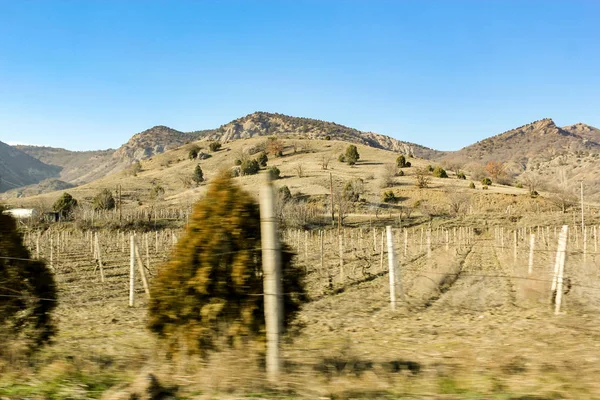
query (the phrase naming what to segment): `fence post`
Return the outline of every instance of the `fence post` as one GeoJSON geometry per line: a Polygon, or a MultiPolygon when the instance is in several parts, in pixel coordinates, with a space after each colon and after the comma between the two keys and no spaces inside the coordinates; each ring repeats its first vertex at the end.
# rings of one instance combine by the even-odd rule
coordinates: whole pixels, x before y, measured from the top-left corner
{"type": "MultiPolygon", "coordinates": [[[[563,280],[564,271],[566,255],[567,240],[568,234],[568,225],[564,225],[560,234],[557,254],[557,258],[558,264],[555,268],[556,274],[556,286],[555,309],[555,315],[559,314],[562,300],[563,280]]],[[[553,281],[553,287],[554,285],[554,279],[553,281]]]]}
{"type": "Polygon", "coordinates": [[[99,244],[98,234],[99,233],[95,232],[95,242],[96,252],[98,263],[99,268],[100,270],[101,282],[104,282],[105,280],[103,267],[101,254],[101,250],[99,244]]]}
{"type": "Polygon", "coordinates": [[[137,244],[134,241],[135,256],[137,260],[138,267],[141,277],[144,289],[145,292],[148,298],[150,298],[150,292],[149,287],[145,273],[143,264],[142,259],[139,252],[137,244]]]}
{"type": "Polygon", "coordinates": [[[391,226],[386,226],[387,239],[388,255],[389,280],[390,292],[390,296],[391,308],[394,312],[396,308],[396,270],[395,266],[396,264],[394,251],[393,244],[393,236],[391,226]]]}
{"type": "Polygon", "coordinates": [[[426,233],[426,237],[427,253],[427,258],[430,259],[432,255],[431,244],[431,231],[429,228],[426,233]]]}
{"type": "Polygon", "coordinates": [[[267,344],[266,355],[266,370],[268,380],[275,384],[278,380],[281,366],[280,351],[280,334],[283,323],[283,307],[281,281],[280,247],[277,234],[277,221],[274,209],[274,197],[270,174],[266,174],[266,183],[261,187],[260,198],[261,240],[263,265],[264,305],[267,344]]]}
{"type": "MultiPolygon", "coordinates": [[[[382,229],[381,238],[380,257],[380,271],[383,271],[383,267],[384,251],[384,245],[385,233],[382,229]]],[[[386,229],[387,231],[387,226],[386,229]]]]}
{"type": "Polygon", "coordinates": [[[534,256],[535,240],[535,234],[531,233],[530,236],[529,257],[528,270],[528,274],[531,275],[532,273],[534,256]]]}
{"type": "Polygon", "coordinates": [[[134,303],[135,291],[134,292],[135,285],[134,281],[135,269],[135,248],[134,235],[130,233],[130,271],[129,294],[129,307],[133,307],[134,303]]]}

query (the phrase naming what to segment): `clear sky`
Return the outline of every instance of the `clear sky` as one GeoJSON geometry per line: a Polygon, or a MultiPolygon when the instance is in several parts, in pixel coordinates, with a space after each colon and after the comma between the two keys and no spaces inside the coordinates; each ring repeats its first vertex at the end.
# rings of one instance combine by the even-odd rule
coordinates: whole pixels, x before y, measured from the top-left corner
{"type": "Polygon", "coordinates": [[[136,133],[158,124],[185,131],[214,128],[253,111],[266,111],[327,120],[444,150],[458,149],[472,142],[548,116],[561,126],[581,122],[600,127],[600,1],[512,1],[508,0],[438,1],[342,1],[326,0],[220,1],[146,0],[58,1],[0,0],[0,141],[48,145],[76,150],[118,147],[136,133]]]}

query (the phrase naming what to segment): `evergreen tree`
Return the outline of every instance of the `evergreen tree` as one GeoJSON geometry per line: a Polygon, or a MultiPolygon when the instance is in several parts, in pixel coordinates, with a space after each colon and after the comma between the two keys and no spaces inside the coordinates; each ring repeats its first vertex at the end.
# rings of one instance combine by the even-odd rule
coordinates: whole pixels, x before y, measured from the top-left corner
{"type": "Polygon", "coordinates": [[[346,162],[350,165],[354,165],[360,158],[357,148],[355,145],[349,145],[346,150],[345,154],[345,158],[346,162]]]}
{"type": "Polygon", "coordinates": [[[66,217],[70,215],[74,209],[78,205],[78,201],[74,198],[68,193],[64,192],[56,201],[53,205],[53,211],[60,213],[61,216],[66,217]]]}
{"type": "Polygon", "coordinates": [[[204,181],[203,171],[202,170],[200,165],[199,164],[195,167],[194,172],[192,178],[193,180],[197,185],[204,181]]]}
{"type": "Polygon", "coordinates": [[[115,208],[116,204],[115,200],[110,190],[105,188],[93,198],[93,208],[95,211],[106,210],[111,210],[115,208]]]}
{"type": "MultiPolygon", "coordinates": [[[[162,266],[154,283],[153,295],[149,305],[149,328],[174,352],[184,343],[188,351],[205,355],[208,350],[217,350],[225,346],[238,346],[249,340],[264,340],[264,310],[259,207],[249,194],[240,189],[227,174],[222,174],[211,181],[206,196],[196,204],[188,226],[169,261],[162,266]]],[[[285,246],[282,255],[282,264],[284,300],[284,325],[288,326],[302,302],[306,300],[303,284],[303,270],[292,263],[292,255],[285,246]]]]}

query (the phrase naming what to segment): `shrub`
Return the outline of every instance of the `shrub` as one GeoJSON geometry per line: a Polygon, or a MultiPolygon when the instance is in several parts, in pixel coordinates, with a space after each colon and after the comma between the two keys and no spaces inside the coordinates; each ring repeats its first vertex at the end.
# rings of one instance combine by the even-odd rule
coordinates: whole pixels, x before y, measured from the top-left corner
{"type": "Polygon", "coordinates": [[[95,211],[107,210],[111,210],[115,208],[116,203],[111,191],[108,189],[104,189],[94,197],[92,206],[95,211]]]}
{"type": "Polygon", "coordinates": [[[482,186],[483,191],[484,190],[488,190],[488,186],[487,185],[483,185],[485,186],[482,186]]]}
{"type": "Polygon", "coordinates": [[[330,135],[326,135],[325,138],[325,140],[329,141],[331,139],[330,135]]]}
{"type": "Polygon", "coordinates": [[[161,200],[164,198],[165,190],[160,184],[154,184],[152,188],[150,194],[150,198],[153,200],[161,200]]]}
{"type": "Polygon", "coordinates": [[[202,182],[204,181],[203,171],[202,170],[200,165],[199,164],[195,166],[194,172],[192,178],[192,179],[197,185],[202,182]]]}
{"type": "Polygon", "coordinates": [[[70,215],[74,209],[78,205],[78,201],[72,197],[69,193],[65,192],[54,202],[53,207],[53,211],[60,213],[61,216],[65,217],[70,215]]]}
{"type": "Polygon", "coordinates": [[[448,178],[447,172],[440,166],[436,166],[432,172],[433,176],[440,178],[448,178]]]}
{"type": "Polygon", "coordinates": [[[493,185],[492,184],[492,183],[491,179],[486,177],[481,180],[482,185],[489,186],[493,185]]]}
{"type": "Polygon", "coordinates": [[[221,149],[222,146],[221,143],[214,141],[209,144],[209,148],[212,152],[216,152],[221,149]]]}
{"type": "Polygon", "coordinates": [[[420,168],[416,170],[415,177],[415,183],[418,188],[426,188],[429,186],[430,180],[427,169],[420,168]]]}
{"type": "Polygon", "coordinates": [[[475,185],[474,182],[470,182],[469,187],[471,189],[475,189],[475,185]]]}
{"type": "Polygon", "coordinates": [[[242,162],[242,163],[240,167],[241,173],[241,175],[245,176],[246,175],[253,175],[258,173],[260,169],[260,166],[258,162],[259,161],[247,159],[242,162]]]}
{"type": "Polygon", "coordinates": [[[360,158],[357,148],[355,145],[349,145],[346,150],[345,155],[346,162],[350,165],[354,165],[360,158]]]}
{"type": "Polygon", "coordinates": [[[466,179],[466,175],[462,172],[458,172],[457,175],[457,179],[467,180],[466,179]]]}
{"type": "Polygon", "coordinates": [[[360,195],[364,193],[364,181],[360,178],[356,178],[346,183],[346,184],[342,192],[342,196],[346,201],[355,202],[359,201],[360,195]]]}
{"type": "Polygon", "coordinates": [[[24,345],[29,352],[33,351],[47,343],[55,333],[55,325],[51,314],[57,304],[57,290],[53,275],[44,262],[37,260],[31,260],[32,256],[23,244],[21,235],[17,229],[15,220],[11,216],[0,214],[0,275],[1,279],[0,292],[0,339],[3,343],[0,347],[0,357],[11,356],[11,341],[18,347],[24,345]]]}
{"type": "Polygon", "coordinates": [[[406,159],[404,155],[400,155],[396,160],[397,167],[402,168],[406,167],[406,159]]]}
{"type": "Polygon", "coordinates": [[[406,169],[407,168],[411,167],[412,164],[410,164],[412,163],[407,161],[405,164],[406,169]]]}
{"type": "Polygon", "coordinates": [[[434,167],[432,165],[428,165],[426,169],[427,169],[428,172],[432,172],[434,171],[434,167]]]}
{"type": "Polygon", "coordinates": [[[257,162],[259,163],[260,167],[265,167],[267,166],[268,158],[267,154],[265,152],[261,152],[257,157],[257,162]]]}
{"type": "Polygon", "coordinates": [[[242,160],[241,159],[237,159],[234,161],[234,165],[236,166],[240,166],[242,164],[242,160]]]}
{"type": "Polygon", "coordinates": [[[138,173],[142,171],[142,167],[140,162],[138,161],[136,161],[129,167],[128,172],[131,175],[135,177],[136,177],[138,173]]]}
{"type": "Polygon", "coordinates": [[[341,153],[338,157],[338,161],[342,163],[345,163],[346,161],[346,159],[344,155],[342,154],[341,153]]]}
{"type": "Polygon", "coordinates": [[[268,172],[271,174],[271,178],[275,180],[280,178],[280,172],[279,168],[275,166],[270,166],[272,167],[268,168],[268,172]]]}
{"type": "Polygon", "coordinates": [[[189,150],[188,154],[188,158],[191,160],[193,160],[197,158],[198,154],[198,148],[193,148],[189,150]]]}
{"type": "Polygon", "coordinates": [[[269,137],[268,142],[266,147],[266,151],[270,154],[276,157],[280,157],[283,155],[284,147],[283,142],[278,139],[275,137],[269,137]]]}
{"type": "Polygon", "coordinates": [[[405,176],[405,174],[403,170],[399,170],[397,174],[397,176],[405,176]]]}
{"type": "Polygon", "coordinates": [[[520,182],[516,184],[516,188],[518,188],[522,189],[524,187],[522,183],[521,184],[520,182]]]}
{"type": "MultiPolygon", "coordinates": [[[[149,329],[159,337],[159,344],[166,346],[173,353],[184,346],[189,352],[206,356],[209,351],[233,347],[238,348],[252,341],[264,341],[264,307],[260,221],[259,207],[251,195],[235,185],[229,176],[223,174],[212,181],[205,197],[196,204],[185,233],[179,241],[170,260],[159,269],[159,274],[154,281],[152,298],[149,304],[149,329]]],[[[284,305],[283,326],[288,327],[306,298],[303,283],[303,270],[292,263],[293,255],[283,244],[281,256],[283,297],[284,305]]]]}
{"type": "Polygon", "coordinates": [[[382,198],[383,202],[388,203],[396,203],[398,199],[394,193],[392,190],[384,192],[382,198]]]}
{"type": "Polygon", "coordinates": [[[285,202],[289,201],[292,197],[290,190],[286,184],[278,189],[278,197],[280,201],[285,202]]]}

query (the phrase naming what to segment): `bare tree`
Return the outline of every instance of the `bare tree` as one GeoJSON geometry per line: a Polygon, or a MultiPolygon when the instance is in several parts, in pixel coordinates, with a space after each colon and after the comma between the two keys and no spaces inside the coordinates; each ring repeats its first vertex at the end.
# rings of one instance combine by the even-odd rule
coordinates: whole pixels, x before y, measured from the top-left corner
{"type": "Polygon", "coordinates": [[[541,177],[538,173],[532,172],[524,172],[526,173],[522,174],[521,178],[528,189],[530,194],[533,195],[537,194],[537,189],[539,189],[539,187],[542,181],[541,177]]]}
{"type": "Polygon", "coordinates": [[[331,158],[330,157],[326,155],[322,155],[320,159],[319,165],[321,165],[321,169],[323,170],[327,170],[331,158]]]}
{"type": "Polygon", "coordinates": [[[299,178],[301,178],[305,176],[305,172],[302,163],[298,163],[295,167],[294,169],[296,172],[299,178]]]}
{"type": "Polygon", "coordinates": [[[428,188],[431,180],[428,170],[423,168],[419,168],[415,170],[415,183],[418,188],[428,188]]]}
{"type": "Polygon", "coordinates": [[[397,173],[397,166],[394,164],[386,164],[379,172],[379,188],[385,188],[390,187],[394,185],[394,178],[397,173]]]}
{"type": "Polygon", "coordinates": [[[468,194],[460,191],[455,187],[451,187],[446,190],[446,199],[450,209],[450,213],[455,216],[464,213],[468,208],[470,198],[468,194]]]}

